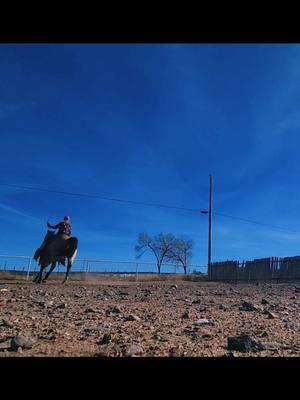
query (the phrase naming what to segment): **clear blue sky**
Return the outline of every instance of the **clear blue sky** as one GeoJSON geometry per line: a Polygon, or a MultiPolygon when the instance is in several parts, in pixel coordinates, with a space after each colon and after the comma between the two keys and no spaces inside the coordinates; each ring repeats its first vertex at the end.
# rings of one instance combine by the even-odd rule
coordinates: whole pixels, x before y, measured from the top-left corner
{"type": "MultiPolygon", "coordinates": [[[[267,225],[256,225],[217,215],[213,216],[213,260],[248,259],[269,256],[300,255],[300,135],[300,45],[233,44],[229,45],[182,44],[124,45],[1,45],[0,49],[0,183],[5,183],[65,191],[95,194],[140,202],[150,202],[189,208],[207,209],[209,194],[209,174],[214,178],[214,212],[253,220],[267,225]],[[286,231],[275,230],[272,226],[284,227],[286,231]]],[[[179,210],[156,208],[32,191],[0,186],[0,253],[31,255],[42,240],[49,215],[52,223],[58,222],[66,213],[72,217],[73,235],[79,237],[79,258],[133,259],[135,240],[142,230],[150,234],[167,232],[193,239],[195,243],[193,263],[207,264],[208,216],[179,210]]],[[[152,260],[150,253],[144,260],[152,260]]]]}

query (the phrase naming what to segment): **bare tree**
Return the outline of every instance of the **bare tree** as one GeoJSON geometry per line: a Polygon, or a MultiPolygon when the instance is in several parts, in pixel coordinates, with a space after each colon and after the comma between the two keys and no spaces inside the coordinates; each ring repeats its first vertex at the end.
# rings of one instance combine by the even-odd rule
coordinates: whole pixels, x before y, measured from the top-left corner
{"type": "Polygon", "coordinates": [[[158,271],[158,275],[161,273],[161,266],[164,259],[168,259],[172,252],[172,248],[175,241],[175,237],[171,233],[165,234],[161,233],[153,238],[145,233],[140,233],[138,237],[138,244],[134,247],[137,254],[137,258],[139,258],[149,249],[155,254],[158,271]]]}
{"type": "Polygon", "coordinates": [[[176,239],[175,240],[171,250],[168,254],[167,256],[168,260],[182,265],[185,275],[187,272],[187,268],[192,256],[192,250],[194,246],[194,242],[192,240],[176,239]]]}

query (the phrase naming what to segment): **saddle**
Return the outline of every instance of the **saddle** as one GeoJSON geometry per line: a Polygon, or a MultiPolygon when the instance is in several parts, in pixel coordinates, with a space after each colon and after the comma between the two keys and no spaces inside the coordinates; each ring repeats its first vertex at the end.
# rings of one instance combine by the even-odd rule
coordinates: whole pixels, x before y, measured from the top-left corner
{"type": "MultiPolygon", "coordinates": [[[[46,235],[42,244],[35,252],[33,257],[35,261],[38,261],[43,255],[49,245],[50,244],[56,239],[58,235],[57,235],[52,231],[48,230],[46,235]]],[[[65,257],[63,256],[59,257],[57,257],[57,262],[65,266],[65,257]]]]}

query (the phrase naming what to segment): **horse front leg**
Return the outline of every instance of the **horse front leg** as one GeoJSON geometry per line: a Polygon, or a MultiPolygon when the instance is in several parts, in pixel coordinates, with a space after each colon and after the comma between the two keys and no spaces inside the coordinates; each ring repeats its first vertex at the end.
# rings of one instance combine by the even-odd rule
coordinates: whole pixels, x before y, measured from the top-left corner
{"type": "Polygon", "coordinates": [[[41,265],[40,267],[40,271],[38,272],[33,280],[34,283],[40,283],[40,281],[42,274],[43,267],[41,265]]]}
{"type": "Polygon", "coordinates": [[[56,265],[56,262],[53,262],[51,265],[51,266],[49,270],[45,276],[43,280],[43,282],[46,282],[47,279],[51,273],[54,269],[56,265]]]}
{"type": "Polygon", "coordinates": [[[42,274],[42,270],[40,270],[37,274],[33,281],[35,283],[40,283],[41,281],[42,274]]]}
{"type": "Polygon", "coordinates": [[[36,283],[38,278],[40,274],[40,270],[36,275],[33,280],[34,283],[36,283]]]}
{"type": "Polygon", "coordinates": [[[35,282],[40,283],[41,283],[43,275],[43,272],[46,267],[46,264],[45,266],[41,266],[40,272],[39,273],[37,277],[37,281],[35,282]]]}

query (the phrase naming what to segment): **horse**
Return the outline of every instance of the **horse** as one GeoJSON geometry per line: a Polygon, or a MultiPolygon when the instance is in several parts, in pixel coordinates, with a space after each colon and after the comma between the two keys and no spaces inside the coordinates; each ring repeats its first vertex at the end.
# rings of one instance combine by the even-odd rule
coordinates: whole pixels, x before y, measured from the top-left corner
{"type": "Polygon", "coordinates": [[[72,265],[76,257],[78,249],[78,239],[75,237],[69,237],[68,235],[62,234],[57,235],[53,236],[53,232],[48,230],[44,240],[44,245],[40,251],[36,250],[37,259],[40,266],[40,270],[36,276],[33,281],[37,283],[45,282],[55,267],[57,262],[65,265],[65,258],[67,258],[67,266],[66,275],[63,284],[68,280],[68,276],[72,265]],[[43,280],[43,271],[51,264],[51,266],[43,280]]]}

